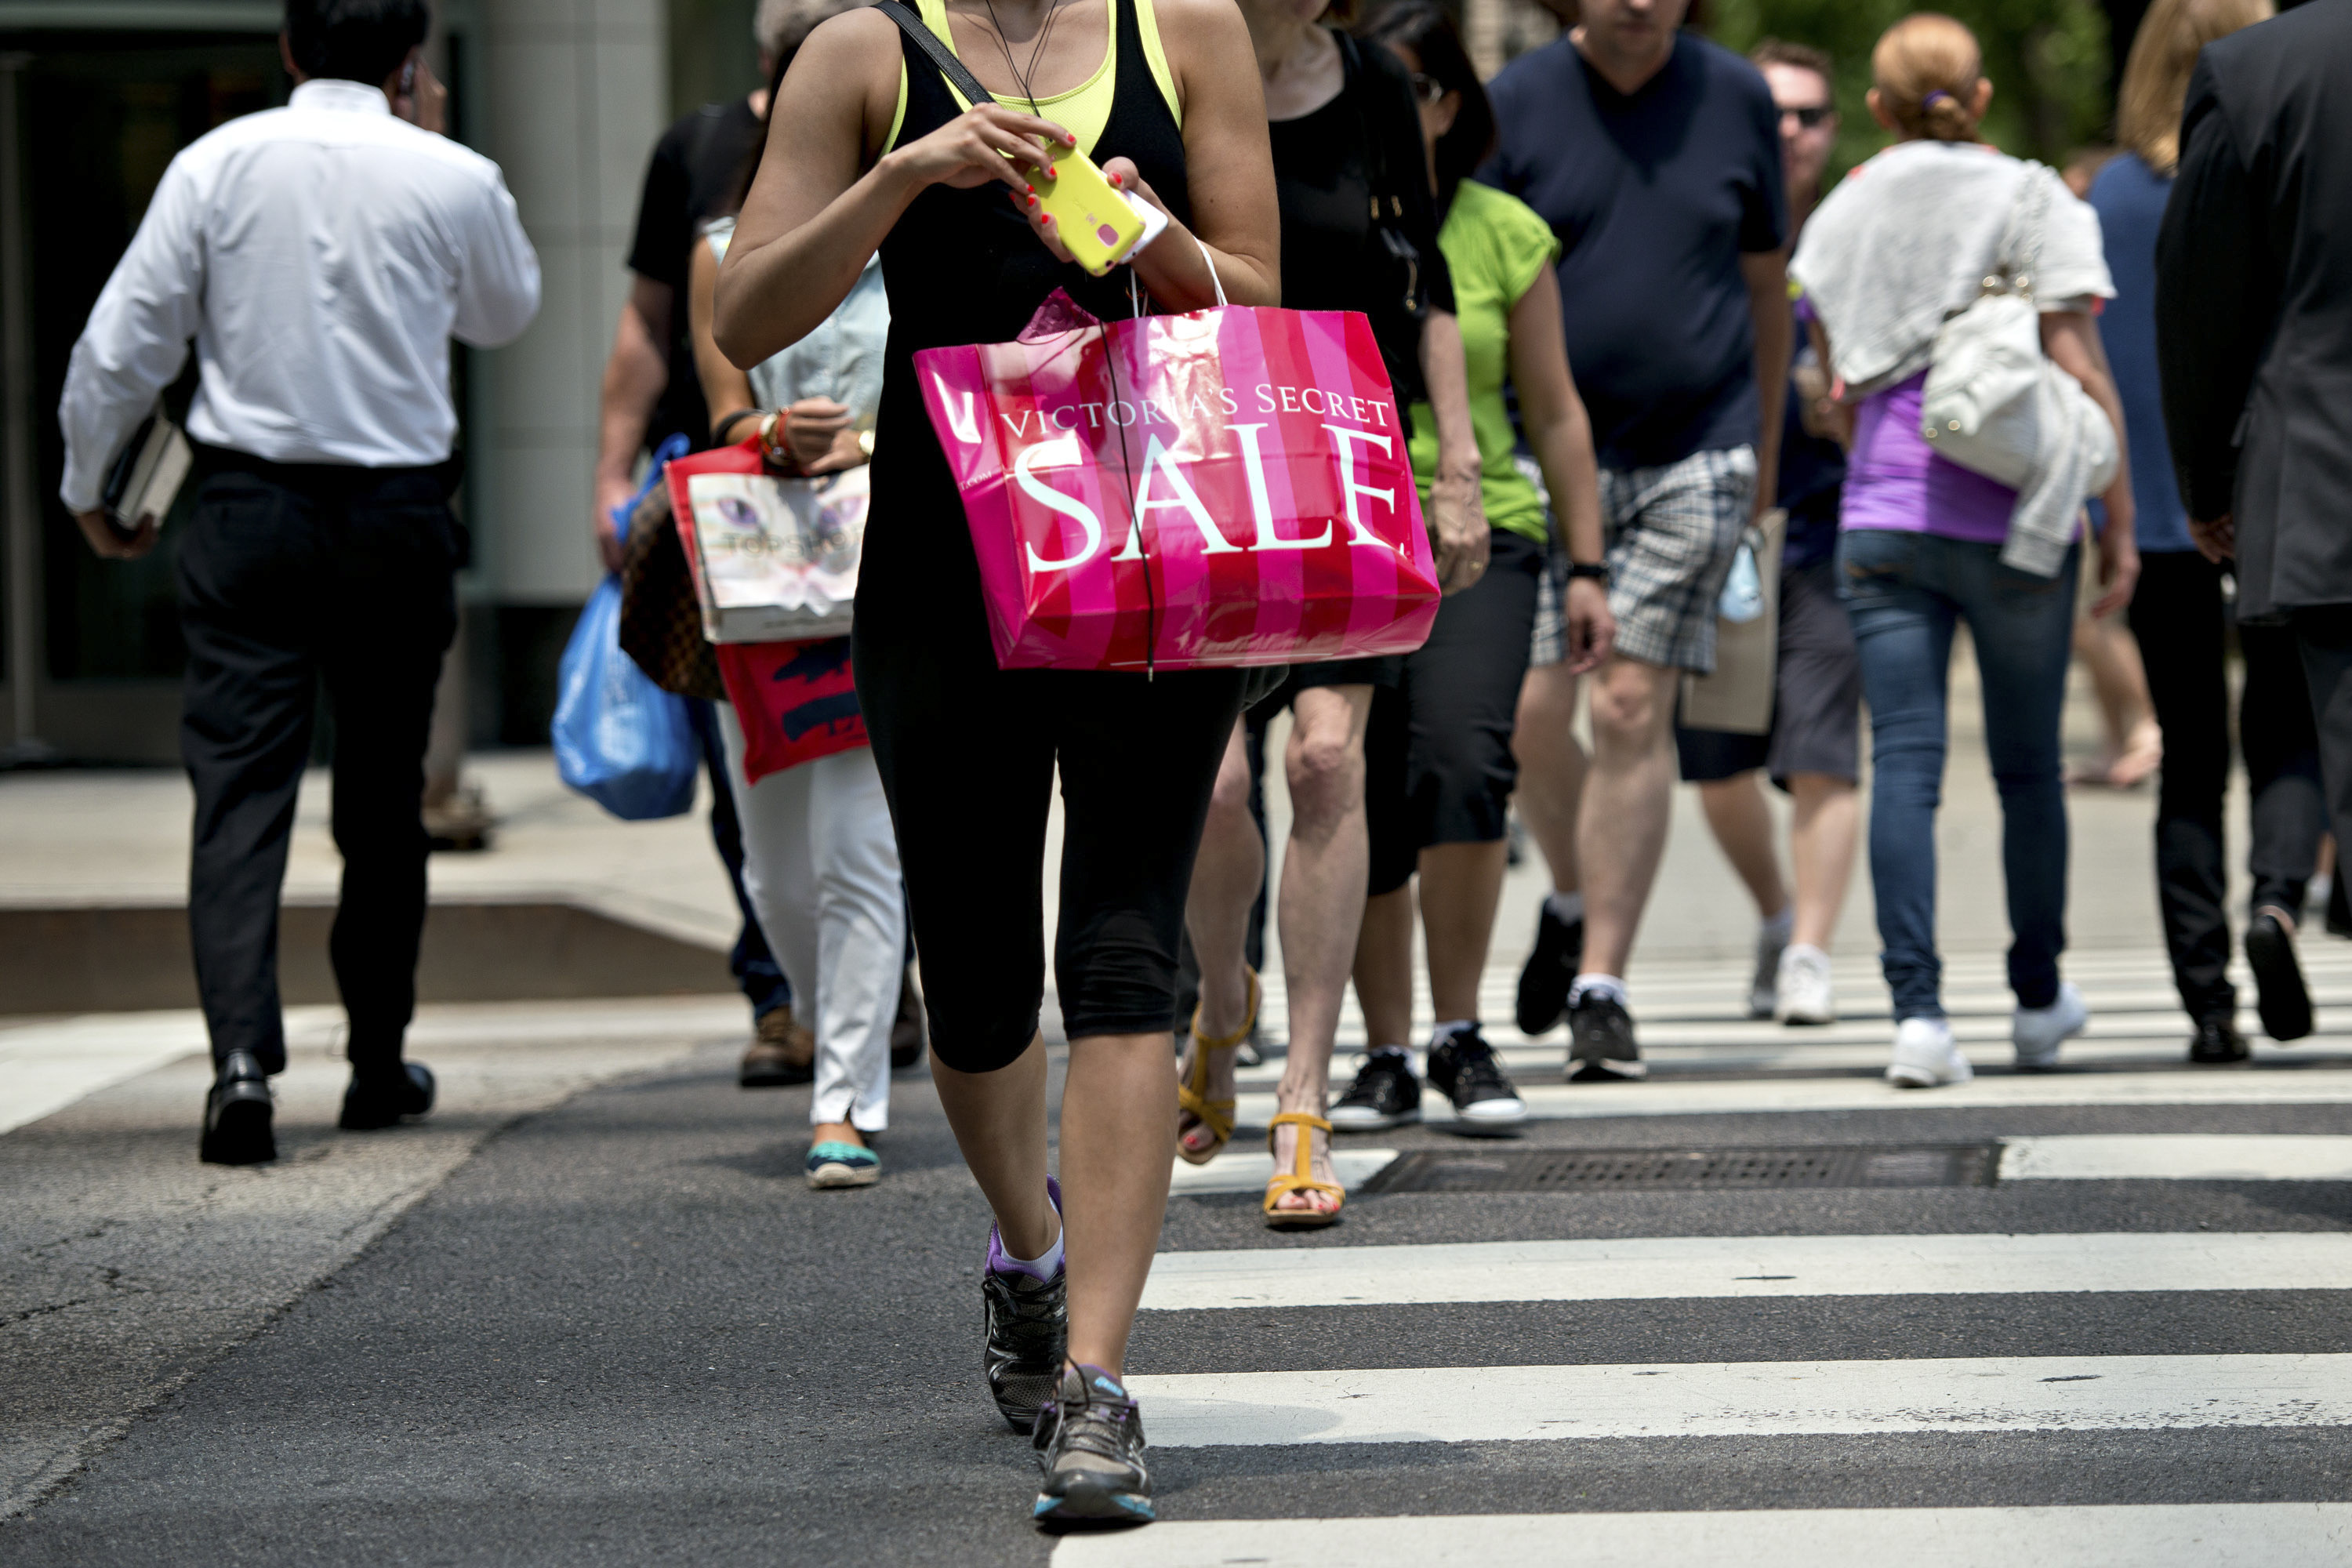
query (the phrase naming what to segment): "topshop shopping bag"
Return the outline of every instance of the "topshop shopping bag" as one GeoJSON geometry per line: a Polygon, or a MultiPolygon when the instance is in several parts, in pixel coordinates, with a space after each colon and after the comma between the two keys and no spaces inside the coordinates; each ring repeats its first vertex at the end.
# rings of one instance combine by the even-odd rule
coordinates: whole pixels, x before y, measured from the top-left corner
{"type": "Polygon", "coordinates": [[[1015,342],[924,350],[914,356],[929,414],[961,489],[984,591],[994,652],[1000,667],[1145,670],[1277,664],[1409,652],[1425,641],[1442,596],[1393,394],[1370,324],[1360,313],[1228,307],[1104,323],[1056,290],[1015,342]]]}
{"type": "MultiPolygon", "coordinates": [[[[569,787],[588,795],[623,820],[646,820],[680,815],[692,808],[702,752],[683,699],[659,688],[620,647],[621,590],[617,575],[608,574],[591,594],[559,663],[559,697],[551,735],[561,778],[569,787]]],[[[613,510],[624,543],[640,496],[613,510]]],[[[659,469],[646,480],[646,492],[659,482],[659,469]]]]}
{"type": "Polygon", "coordinates": [[[812,639],[842,636],[849,631],[867,512],[870,470],[865,464],[813,479],[769,474],[755,438],[674,461],[667,468],[671,501],[701,605],[706,637],[715,644],[812,639]]]}

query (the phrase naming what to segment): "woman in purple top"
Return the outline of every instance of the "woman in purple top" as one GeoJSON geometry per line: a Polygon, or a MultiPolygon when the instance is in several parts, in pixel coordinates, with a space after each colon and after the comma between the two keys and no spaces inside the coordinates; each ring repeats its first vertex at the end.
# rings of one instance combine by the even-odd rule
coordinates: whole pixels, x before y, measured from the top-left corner
{"type": "MultiPolygon", "coordinates": [[[[2003,859],[2012,936],[2008,974],[2017,1003],[2012,1036],[2020,1068],[2045,1068],[2088,1020],[2079,992],[2062,980],[2068,832],[2060,765],[2060,725],[2081,544],[2069,543],[2054,577],[2002,563],[2020,493],[1944,458],[1921,437],[1922,399],[1937,326],[1977,296],[2028,181],[2049,185],[2031,279],[2046,353],[2082,384],[2120,435],[2124,426],[2090,314],[2093,302],[2112,294],[2095,216],[2045,169],[2006,157],[1976,140],[1991,92],[1973,35],[1949,17],[1917,14],[1892,27],[1874,50],[1870,110],[1898,142],[1853,172],[1808,224],[1791,268],[1816,313],[1822,353],[1854,415],[1838,545],[1843,589],[1856,637],[1874,742],[1870,862],[1896,1030],[1888,1079],[1902,1088],[1954,1084],[1972,1076],[1942,1011],[1935,931],[1935,819],[1947,750],[1947,668],[1957,623],[1968,620],[1981,675],[1988,748],[2003,809],[2003,859]]],[[[2099,540],[2102,616],[2127,604],[2137,571],[2128,468],[2118,462],[2099,540]]]]}

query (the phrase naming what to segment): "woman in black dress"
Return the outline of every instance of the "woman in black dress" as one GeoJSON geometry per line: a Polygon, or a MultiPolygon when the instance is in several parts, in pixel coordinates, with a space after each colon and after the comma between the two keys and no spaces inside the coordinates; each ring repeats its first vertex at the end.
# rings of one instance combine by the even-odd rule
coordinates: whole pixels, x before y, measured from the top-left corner
{"type": "Polygon", "coordinates": [[[990,1393],[1016,1427],[1035,1417],[1045,1474],[1034,1513],[1055,1522],[1136,1522],[1153,1516],[1139,1420],[1120,1380],[1127,1341],[1165,1210],[1175,1118],[1169,1026],[1185,889],[1218,758],[1241,701],[1241,672],[1122,673],[996,668],[963,508],[912,373],[919,349],[1013,340],[1056,287],[1108,320],[1129,314],[1127,278],[1093,279],[1071,264],[1027,195],[1045,176],[1042,138],[1081,146],[1112,176],[1170,213],[1172,231],[1134,258],[1133,276],[1163,310],[1213,305],[1218,279],[1236,305],[1278,302],[1277,225],[1262,101],[1244,26],[1222,0],[927,0],[922,19],[1002,102],[964,110],[924,52],[883,13],[861,8],[814,31],[780,89],[764,161],[718,281],[714,338],[736,364],[754,364],[808,332],[838,305],[878,247],[893,317],[853,646],[860,698],[898,832],[931,1020],[935,1083],[962,1151],[996,1220],[983,1279],[990,1393]],[[1055,985],[1071,1047],[1060,1139],[1063,1205],[1047,1184],[1040,872],[1055,768],[1066,801],[1055,985]]]}
{"type": "MultiPolygon", "coordinates": [[[[1424,396],[1433,408],[1440,452],[1428,515],[1441,580],[1450,593],[1473,585],[1485,571],[1488,547],[1463,350],[1429,185],[1421,123],[1408,75],[1393,56],[1323,24],[1344,21],[1353,0],[1241,0],[1265,89],[1281,218],[1282,302],[1286,309],[1360,310],[1372,321],[1403,416],[1424,396]]],[[[1364,742],[1374,688],[1397,684],[1401,658],[1295,666],[1286,688],[1251,711],[1257,727],[1287,701],[1294,717],[1285,763],[1294,816],[1276,908],[1286,983],[1288,1050],[1273,1139],[1276,1173],[1263,1205],[1270,1225],[1305,1229],[1332,1223],[1345,1197],[1330,1166],[1325,1106],[1337,1019],[1356,952],[1370,875],[1364,742]]],[[[1264,879],[1263,840],[1249,809],[1249,753],[1238,731],[1229,744],[1202,844],[1187,920],[1201,968],[1201,1001],[1186,1060],[1181,1152],[1195,1163],[1214,1156],[1232,1127],[1234,1048],[1250,1033],[1258,991],[1243,962],[1249,911],[1264,879]]],[[[1442,1087],[1486,1093],[1480,1063],[1453,1075],[1450,1062],[1432,1064],[1442,1087]]]]}

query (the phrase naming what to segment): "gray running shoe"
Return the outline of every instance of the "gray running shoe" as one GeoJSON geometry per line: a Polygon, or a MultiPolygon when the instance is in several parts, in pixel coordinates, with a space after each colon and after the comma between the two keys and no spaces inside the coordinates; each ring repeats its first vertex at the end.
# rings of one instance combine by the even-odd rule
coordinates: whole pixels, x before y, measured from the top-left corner
{"type": "MultiPolygon", "coordinates": [[[[1040,1411],[1050,1404],[1066,1351],[1066,1271],[1057,1268],[1051,1280],[1039,1280],[1026,1272],[992,1266],[1003,1254],[1001,1240],[992,1226],[988,1260],[982,1270],[984,1310],[983,1373],[990,1394],[1008,1425],[1016,1432],[1030,1432],[1040,1411]]],[[[1061,1205],[1058,1184],[1048,1178],[1048,1190],[1058,1214],[1061,1205]]]]}
{"type": "Polygon", "coordinates": [[[1082,1529],[1149,1523],[1156,1518],[1150,1473],[1143,1456],[1147,1447],[1136,1402],[1118,1381],[1097,1366],[1071,1366],[1063,1370],[1055,1394],[1039,1415],[1033,1437],[1043,1473],[1032,1516],[1040,1523],[1082,1529]]]}

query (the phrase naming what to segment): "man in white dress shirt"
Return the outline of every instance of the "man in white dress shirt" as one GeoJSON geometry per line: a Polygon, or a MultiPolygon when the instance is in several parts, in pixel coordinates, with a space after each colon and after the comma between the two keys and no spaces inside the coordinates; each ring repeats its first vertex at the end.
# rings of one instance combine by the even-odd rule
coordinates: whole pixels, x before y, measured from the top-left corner
{"type": "Polygon", "coordinates": [[[154,519],[122,532],[100,510],[103,475],[197,345],[201,382],[187,421],[200,486],[177,563],[187,661],[182,743],[195,797],[190,931],[215,1065],[200,1151],[205,1161],[247,1164],[275,1157],[268,1077],[286,1065],[277,970],[277,918],[292,817],[320,679],[336,710],[332,832],[346,866],[330,952],[350,1024],[343,1128],[383,1127],[431,1108],[432,1075],[402,1058],[425,901],[426,841],[420,820],[422,764],[436,676],[457,627],[453,580],[467,542],[448,506],[454,416],[448,339],[488,348],[520,337],[538,310],[540,268],[496,164],[394,112],[425,100],[418,53],[430,26],[426,0],[288,0],[282,53],[296,83],[289,106],[231,121],[175,157],[74,350],[59,410],[67,453],[62,497],[101,556],[139,556],[154,545],[154,519]]]}

